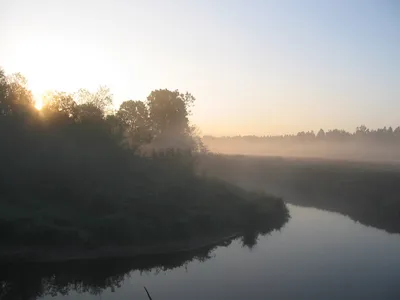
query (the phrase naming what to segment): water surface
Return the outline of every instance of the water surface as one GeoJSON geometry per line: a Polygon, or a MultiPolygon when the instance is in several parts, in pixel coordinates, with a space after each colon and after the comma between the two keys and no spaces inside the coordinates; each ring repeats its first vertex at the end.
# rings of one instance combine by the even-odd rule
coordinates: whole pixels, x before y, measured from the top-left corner
{"type": "MultiPolygon", "coordinates": [[[[393,234],[357,223],[343,215],[311,208],[306,208],[289,205],[291,220],[279,231],[275,231],[268,235],[259,237],[256,245],[251,248],[244,246],[240,239],[234,241],[228,246],[215,248],[211,252],[199,255],[200,259],[187,262],[191,257],[166,259],[164,267],[163,257],[153,264],[158,266],[145,272],[147,262],[143,260],[140,270],[131,270],[128,263],[120,270],[121,261],[112,262],[105,270],[99,263],[95,269],[89,266],[77,275],[77,283],[62,290],[63,296],[56,288],[53,296],[48,295],[38,298],[47,300],[64,299],[143,299],[147,299],[143,286],[147,287],[154,300],[163,299],[340,299],[400,299],[400,235],[393,234]],[[99,278],[108,277],[105,283],[114,281],[113,288],[95,288],[79,293],[74,289],[84,290],[82,283],[89,284],[99,278]]],[[[63,270],[59,270],[55,278],[62,283],[63,270]]]]}

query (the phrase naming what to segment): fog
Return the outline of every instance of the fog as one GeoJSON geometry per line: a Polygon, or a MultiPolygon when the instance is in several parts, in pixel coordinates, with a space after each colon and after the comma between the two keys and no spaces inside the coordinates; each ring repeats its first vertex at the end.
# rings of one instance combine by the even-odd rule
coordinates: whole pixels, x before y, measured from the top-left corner
{"type": "Polygon", "coordinates": [[[304,141],[292,141],[288,140],[274,141],[269,141],[268,138],[257,138],[252,140],[244,138],[223,138],[205,137],[203,140],[206,147],[213,153],[265,156],[295,157],[304,158],[314,158],[333,159],[357,161],[394,163],[400,163],[399,141],[382,142],[376,141],[304,141]]]}

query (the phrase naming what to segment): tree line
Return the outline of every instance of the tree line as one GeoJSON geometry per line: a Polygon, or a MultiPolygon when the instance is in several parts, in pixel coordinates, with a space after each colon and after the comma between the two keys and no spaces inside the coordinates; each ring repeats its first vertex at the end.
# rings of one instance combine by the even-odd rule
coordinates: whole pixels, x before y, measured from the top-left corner
{"type": "MultiPolygon", "coordinates": [[[[25,123],[25,129],[41,126],[41,130],[59,130],[72,125],[85,127],[89,130],[96,126],[98,130],[113,134],[125,142],[124,146],[136,150],[141,145],[167,137],[178,137],[182,139],[181,148],[189,148],[195,150],[197,145],[192,141],[194,128],[189,125],[189,109],[196,99],[189,93],[182,93],[165,89],[155,90],[151,92],[146,101],[139,101],[129,100],[122,103],[117,111],[113,110],[113,95],[107,87],[101,86],[96,92],[91,92],[85,89],[81,89],[72,94],[58,91],[48,91],[43,98],[43,106],[40,111],[34,108],[35,103],[31,92],[27,87],[27,81],[22,75],[16,74],[5,76],[4,71],[0,70],[0,114],[2,125],[9,125],[7,132],[17,127],[17,124],[25,123]]],[[[97,135],[93,131],[91,135],[97,135]]]]}
{"type": "Polygon", "coordinates": [[[91,159],[103,152],[105,156],[111,151],[120,154],[128,152],[136,154],[163,149],[173,149],[177,151],[195,152],[203,150],[200,139],[195,136],[195,128],[190,125],[188,117],[195,98],[189,93],[182,93],[165,89],[155,90],[150,93],[146,101],[129,100],[122,103],[117,111],[113,107],[113,95],[107,87],[101,86],[95,93],[82,88],[73,94],[59,91],[49,91],[43,98],[43,106],[40,111],[35,108],[35,102],[26,80],[21,74],[5,75],[4,71],[0,69],[0,136],[2,143],[0,151],[5,164],[12,163],[21,156],[33,156],[38,153],[50,155],[63,152],[68,156],[79,148],[81,157],[85,151],[91,159]]]}
{"type": "Polygon", "coordinates": [[[302,131],[295,134],[278,135],[258,136],[253,135],[237,136],[232,136],[214,137],[209,135],[204,137],[204,141],[213,139],[228,140],[242,140],[252,142],[323,142],[321,141],[330,142],[366,142],[389,143],[400,143],[400,125],[394,129],[391,127],[386,127],[375,129],[368,129],[365,125],[361,125],[353,132],[349,132],[344,130],[336,129],[326,131],[321,129],[316,133],[313,131],[302,131]]]}

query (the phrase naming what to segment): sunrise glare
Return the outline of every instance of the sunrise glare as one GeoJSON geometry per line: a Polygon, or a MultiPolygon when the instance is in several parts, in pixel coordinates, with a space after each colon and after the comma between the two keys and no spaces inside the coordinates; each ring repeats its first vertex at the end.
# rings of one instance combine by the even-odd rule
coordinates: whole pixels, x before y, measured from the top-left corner
{"type": "Polygon", "coordinates": [[[38,96],[34,97],[34,105],[37,110],[41,110],[43,106],[43,100],[42,96],[38,96]]]}

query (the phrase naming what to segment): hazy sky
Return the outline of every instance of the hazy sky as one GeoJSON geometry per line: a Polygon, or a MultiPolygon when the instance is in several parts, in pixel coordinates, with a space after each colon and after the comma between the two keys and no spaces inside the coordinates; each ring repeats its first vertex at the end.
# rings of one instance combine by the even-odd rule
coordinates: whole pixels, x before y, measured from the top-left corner
{"type": "Polygon", "coordinates": [[[142,100],[155,88],[165,88],[191,92],[197,99],[192,119],[200,128],[203,134],[227,135],[238,134],[276,134],[323,128],[340,128],[352,130],[361,123],[371,127],[400,124],[400,0],[363,0],[233,1],[200,1],[64,0],[0,0],[0,64],[7,73],[19,71],[26,75],[34,92],[38,94],[49,88],[72,91],[80,87],[94,88],[104,83],[113,90],[117,104],[127,99],[142,100]]]}

